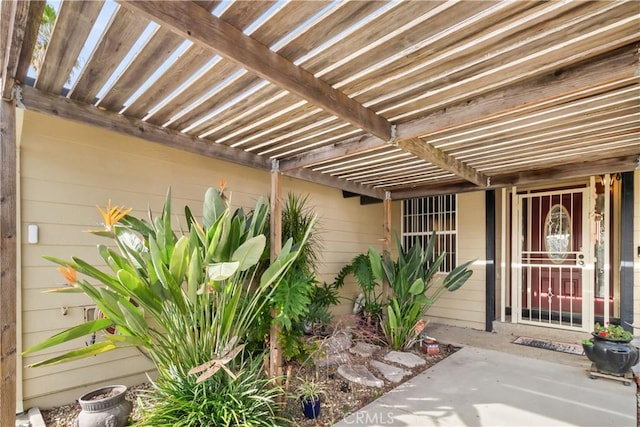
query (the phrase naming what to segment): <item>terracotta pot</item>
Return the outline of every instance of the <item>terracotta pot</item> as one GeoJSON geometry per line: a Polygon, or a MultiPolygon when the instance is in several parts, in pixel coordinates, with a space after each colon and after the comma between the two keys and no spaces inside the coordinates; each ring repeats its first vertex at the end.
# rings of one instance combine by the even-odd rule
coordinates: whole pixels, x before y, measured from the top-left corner
{"type": "Polygon", "coordinates": [[[111,385],[95,390],[89,392],[81,396],[78,401],[81,407],[81,411],[78,416],[75,422],[75,427],[123,427],[127,425],[128,418],[132,410],[132,403],[125,399],[125,394],[128,388],[123,385],[111,385]]]}
{"type": "Polygon", "coordinates": [[[630,340],[626,341],[614,340],[598,336],[597,334],[592,334],[593,336],[590,340],[594,345],[590,345],[582,344],[586,355],[595,365],[598,371],[608,374],[618,376],[624,376],[639,359],[639,355],[638,348],[630,344],[630,340]]]}

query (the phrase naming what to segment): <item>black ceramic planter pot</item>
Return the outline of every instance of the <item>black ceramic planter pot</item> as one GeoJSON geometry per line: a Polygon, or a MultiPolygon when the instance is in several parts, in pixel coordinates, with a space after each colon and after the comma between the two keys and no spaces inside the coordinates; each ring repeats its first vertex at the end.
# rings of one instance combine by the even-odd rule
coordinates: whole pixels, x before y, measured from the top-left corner
{"type": "Polygon", "coordinates": [[[601,337],[593,333],[593,337],[589,340],[593,342],[593,345],[582,344],[586,355],[596,366],[597,370],[603,373],[619,376],[623,376],[638,362],[639,356],[638,349],[628,341],[613,340],[601,337]]]}

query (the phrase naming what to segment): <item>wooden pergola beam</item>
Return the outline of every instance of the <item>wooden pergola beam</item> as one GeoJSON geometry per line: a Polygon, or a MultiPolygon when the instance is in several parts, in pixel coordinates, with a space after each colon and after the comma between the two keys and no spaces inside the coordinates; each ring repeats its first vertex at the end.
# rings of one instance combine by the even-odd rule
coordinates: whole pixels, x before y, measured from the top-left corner
{"type": "Polygon", "coordinates": [[[15,80],[19,83],[24,83],[27,78],[27,73],[32,60],[34,49],[37,41],[39,28],[41,23],[43,13],[46,5],[46,1],[40,0],[29,0],[29,12],[20,54],[17,68],[15,76],[15,80]]]}
{"type": "MultiPolygon", "coordinates": [[[[492,176],[490,188],[498,188],[538,184],[553,183],[562,180],[576,179],[594,175],[603,175],[609,173],[628,172],[640,167],[640,154],[586,162],[580,162],[531,171],[498,175],[492,176]]],[[[459,182],[445,185],[432,185],[394,191],[390,193],[393,200],[398,200],[437,195],[470,192],[479,190],[477,186],[467,183],[459,182]]]]}
{"type": "Polygon", "coordinates": [[[17,72],[20,56],[29,18],[30,7],[29,2],[23,1],[7,1],[2,2],[1,17],[1,22],[8,26],[2,29],[2,55],[2,70],[1,74],[2,82],[2,99],[11,99],[14,82],[17,72]]]}
{"type": "Polygon", "coordinates": [[[405,151],[409,152],[426,161],[442,169],[452,173],[480,187],[485,187],[489,185],[488,179],[485,175],[430,144],[418,138],[412,138],[399,141],[397,145],[405,151]]]}
{"type": "Polygon", "coordinates": [[[363,153],[370,150],[377,149],[385,145],[388,142],[369,134],[364,136],[360,136],[315,149],[280,161],[280,167],[281,171],[287,171],[300,168],[318,163],[324,162],[354,154],[363,153]]]}
{"type": "MultiPolygon", "coordinates": [[[[92,105],[79,102],[65,97],[48,94],[27,86],[21,86],[21,95],[19,101],[29,110],[55,116],[160,144],[173,148],[262,170],[271,170],[271,160],[265,157],[236,148],[214,143],[173,130],[158,126],[139,120],[101,109],[92,105]]],[[[384,198],[384,191],[340,179],[308,169],[298,169],[284,172],[284,175],[380,199],[384,198]]]]}
{"type": "MultiPolygon", "coordinates": [[[[432,132],[486,118],[528,105],[546,101],[567,94],[620,80],[631,78],[636,75],[639,69],[638,60],[638,51],[636,45],[628,45],[608,54],[570,68],[544,75],[534,80],[521,83],[499,91],[495,91],[430,113],[423,117],[397,126],[395,143],[400,145],[402,141],[426,135],[432,132]]],[[[290,158],[281,160],[282,171],[332,160],[345,155],[368,151],[382,147],[389,142],[370,136],[365,136],[312,150],[290,158]]]]}
{"type": "Polygon", "coordinates": [[[198,138],[132,118],[127,117],[67,98],[46,93],[27,86],[22,86],[22,103],[29,110],[51,115],[131,136],[189,152],[232,162],[237,164],[265,170],[271,168],[269,159],[238,149],[208,142],[198,138]]]}
{"type": "Polygon", "coordinates": [[[361,129],[384,140],[391,140],[391,125],[387,120],[353,100],[304,69],[294,64],[233,26],[214,16],[193,2],[177,1],[161,1],[120,1],[123,6],[140,13],[159,24],[190,40],[198,45],[227,58],[267,80],[297,95],[361,129]]]}
{"type": "Polygon", "coordinates": [[[384,190],[377,188],[366,186],[350,181],[334,177],[328,174],[317,172],[307,168],[301,168],[282,172],[283,175],[318,184],[339,189],[360,195],[368,196],[374,198],[383,200],[384,196],[384,190]]]}

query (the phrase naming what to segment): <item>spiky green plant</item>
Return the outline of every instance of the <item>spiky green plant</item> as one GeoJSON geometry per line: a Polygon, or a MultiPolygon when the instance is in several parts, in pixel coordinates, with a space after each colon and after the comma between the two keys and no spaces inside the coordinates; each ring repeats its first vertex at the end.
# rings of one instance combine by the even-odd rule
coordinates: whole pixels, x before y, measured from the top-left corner
{"type": "Polygon", "coordinates": [[[429,240],[427,247],[424,251],[418,241],[406,252],[399,241],[396,237],[398,260],[394,262],[389,252],[385,251],[382,256],[371,247],[368,254],[374,278],[378,280],[386,280],[391,290],[391,296],[387,304],[383,319],[383,330],[389,345],[397,350],[410,348],[416,341],[417,337],[421,330],[422,320],[429,309],[437,300],[445,290],[451,292],[460,288],[469,278],[473,273],[468,267],[473,261],[466,262],[454,268],[438,284],[433,279],[447,254],[443,252],[434,258],[435,231],[429,240]]]}
{"type": "MultiPolygon", "coordinates": [[[[113,239],[115,248],[99,244],[98,251],[112,272],[106,273],[75,257],[70,260],[46,257],[62,266],[71,282],[69,287],[54,290],[58,292],[85,292],[106,317],[70,328],[26,350],[25,354],[33,353],[109,327],[115,327],[115,333],[103,333],[103,339],[93,344],[32,365],[43,366],[95,355],[121,347],[134,346],[142,348],[154,362],[160,375],[159,384],[173,384],[175,371],[184,377],[197,375],[196,385],[210,380],[220,385],[230,384],[216,377],[227,375],[233,377],[235,368],[246,370],[246,366],[235,360],[243,357],[245,341],[281,282],[284,275],[298,256],[299,250],[293,249],[291,239],[285,243],[277,259],[266,270],[257,268],[264,257],[266,241],[264,232],[269,207],[260,200],[248,215],[241,208],[232,213],[224,196],[212,187],[205,194],[202,225],[195,219],[189,208],[185,208],[188,232],[179,237],[171,228],[171,198],[168,192],[161,216],[147,220],[134,218],[121,208],[109,206],[102,212],[106,228],[92,233],[113,239]],[[76,279],[76,270],[99,283],[94,285],[85,279],[76,279]]],[[[210,384],[194,390],[203,400],[212,389],[210,384]]]]}
{"type": "Polygon", "coordinates": [[[305,356],[303,336],[304,332],[303,322],[308,318],[317,281],[316,276],[316,269],[322,245],[317,228],[315,227],[316,217],[314,210],[309,204],[309,196],[289,192],[282,207],[282,240],[291,239],[300,252],[289,271],[284,275],[281,285],[273,295],[272,303],[278,314],[274,320],[281,326],[281,345],[285,359],[291,359],[305,356]]]}

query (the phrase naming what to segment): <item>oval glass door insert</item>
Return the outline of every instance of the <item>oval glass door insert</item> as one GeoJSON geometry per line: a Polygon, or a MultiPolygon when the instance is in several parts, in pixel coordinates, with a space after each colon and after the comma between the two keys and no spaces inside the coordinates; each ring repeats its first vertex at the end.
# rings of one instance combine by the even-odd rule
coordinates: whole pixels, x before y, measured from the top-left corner
{"type": "Polygon", "coordinates": [[[566,258],[571,249],[571,218],[567,209],[562,204],[556,204],[550,208],[545,220],[544,229],[544,237],[545,249],[548,254],[548,258],[555,263],[562,263],[566,258]]]}

